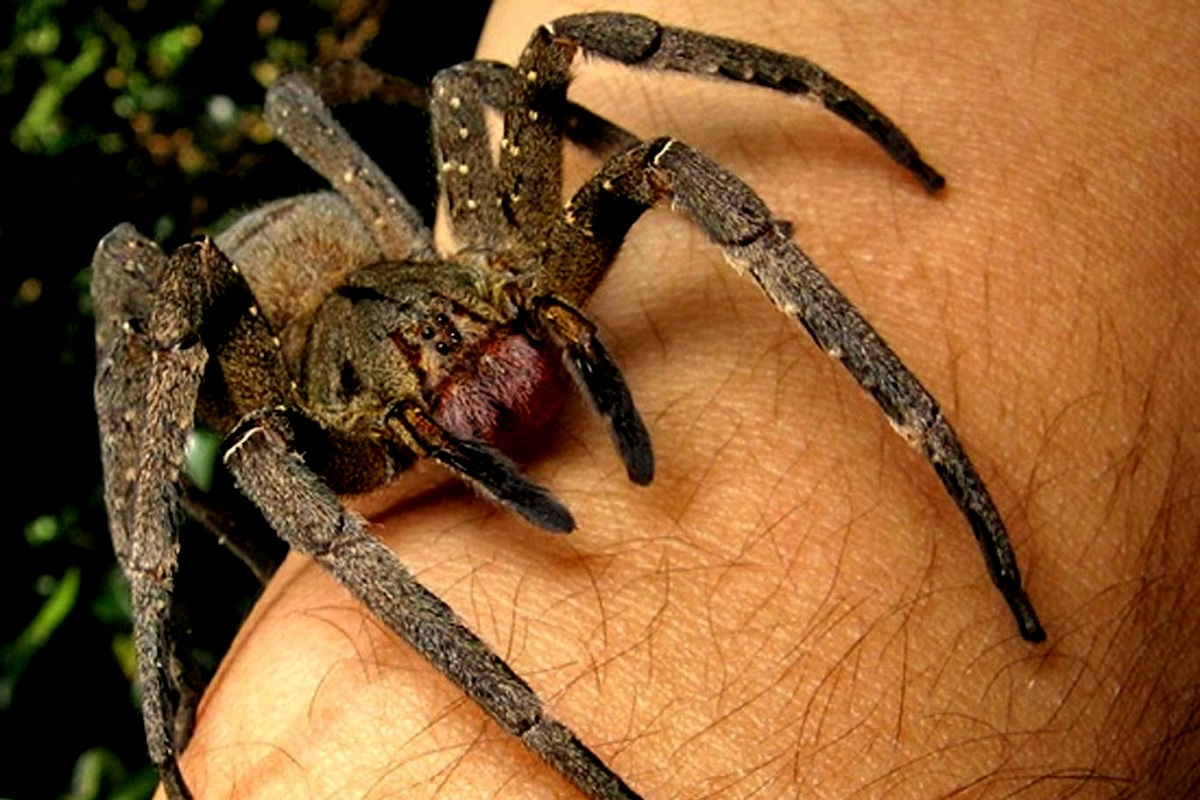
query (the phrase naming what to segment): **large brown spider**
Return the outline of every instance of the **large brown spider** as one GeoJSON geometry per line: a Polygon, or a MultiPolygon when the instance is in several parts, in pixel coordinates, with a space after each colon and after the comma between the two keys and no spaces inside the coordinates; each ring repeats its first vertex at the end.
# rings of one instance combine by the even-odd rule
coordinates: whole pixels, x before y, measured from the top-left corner
{"type": "Polygon", "coordinates": [[[126,224],[102,239],[93,260],[99,366],[95,388],[103,451],[106,497],[115,550],[132,587],[138,667],[149,748],[171,798],[191,796],[175,760],[190,732],[190,701],[170,632],[171,578],[176,565],[181,469],[189,433],[197,423],[225,434],[222,460],[234,483],[281,538],[321,562],[345,587],[507,729],[592,798],[629,798],[638,796],[566,727],[548,716],[535,692],[344,509],[337,495],[365,492],[393,481],[420,457],[432,460],[539,527],[562,533],[574,529],[572,515],[548,491],[530,481],[495,449],[555,412],[563,381],[560,359],[608,426],[631,480],[645,485],[655,472],[649,437],[620,373],[580,309],[601,282],[629,228],[647,208],[665,200],[692,218],[740,272],[747,273],[875,398],[897,431],[927,457],[971,525],[991,574],[1026,640],[1041,641],[1045,634],[1024,591],[1003,524],[987,491],[934,400],[862,317],[789,238],[789,230],[742,181],[678,140],[643,141],[566,100],[570,65],[578,50],[629,65],[713,76],[813,97],[871,137],[932,192],[944,183],[897,127],[857,93],[807,60],[629,15],[600,13],[564,17],[537,29],[515,67],[479,60],[439,72],[428,101],[434,127],[442,193],[459,250],[438,254],[416,211],[329,114],[331,105],[404,91],[404,83],[357,63],[288,76],[271,86],[265,109],[279,137],[337,189],[274,202],[243,217],[214,242],[206,238],[167,254],[126,224]],[[607,157],[603,167],[563,206],[560,153],[565,135],[607,157]],[[484,111],[502,109],[505,123],[497,154],[489,144],[484,111]]]}

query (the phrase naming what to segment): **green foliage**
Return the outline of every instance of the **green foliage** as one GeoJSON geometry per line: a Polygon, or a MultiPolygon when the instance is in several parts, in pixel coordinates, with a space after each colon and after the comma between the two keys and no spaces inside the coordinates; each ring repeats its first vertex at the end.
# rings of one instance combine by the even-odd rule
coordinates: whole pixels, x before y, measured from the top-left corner
{"type": "MultiPolygon", "coordinates": [[[[0,710],[6,709],[10,705],[18,681],[32,659],[45,645],[49,639],[75,607],[80,589],[80,570],[73,566],[58,580],[45,576],[39,582],[39,594],[46,594],[46,600],[30,622],[17,638],[5,646],[0,663],[0,710]]],[[[44,517],[34,523],[42,521],[44,517]]]]}

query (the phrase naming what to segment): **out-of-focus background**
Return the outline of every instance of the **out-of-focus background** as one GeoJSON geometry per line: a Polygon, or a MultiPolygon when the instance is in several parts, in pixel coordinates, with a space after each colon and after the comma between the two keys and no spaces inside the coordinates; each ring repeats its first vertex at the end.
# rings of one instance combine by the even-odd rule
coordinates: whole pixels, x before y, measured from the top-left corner
{"type": "MultiPolygon", "coordinates": [[[[420,25],[405,4],[374,0],[239,0],[107,0],[95,4],[54,0],[18,0],[0,13],[0,186],[0,269],[5,380],[4,498],[8,520],[0,542],[0,798],[149,798],[157,780],[147,760],[135,687],[127,594],[113,559],[101,497],[98,443],[91,400],[94,363],[88,267],[96,242],[118,222],[129,221],[170,248],[219,224],[222,218],[268,199],[320,188],[320,180],[272,138],[261,114],[264,87],[283,71],[330,59],[361,57],[378,67],[423,83],[439,68],[471,57],[489,3],[456,1],[433,10],[438,26],[420,25]]],[[[178,577],[199,659],[213,668],[258,589],[246,570],[205,533],[189,527],[183,531],[184,566],[178,577]]],[[[426,119],[413,109],[355,106],[338,115],[413,201],[430,214],[434,184],[426,119]]]]}

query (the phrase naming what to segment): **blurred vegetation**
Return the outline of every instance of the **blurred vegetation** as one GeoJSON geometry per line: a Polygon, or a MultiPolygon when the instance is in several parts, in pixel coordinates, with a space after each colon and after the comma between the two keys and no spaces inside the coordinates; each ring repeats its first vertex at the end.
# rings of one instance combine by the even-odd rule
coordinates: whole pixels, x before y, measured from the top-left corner
{"type": "MultiPolygon", "coordinates": [[[[173,247],[227,215],[267,199],[320,187],[320,180],[272,139],[260,112],[264,89],[280,72],[316,61],[363,56],[376,66],[422,82],[443,65],[470,58],[488,3],[462,2],[436,13],[454,24],[420,28],[401,6],[375,0],[292,2],[201,0],[114,0],[92,4],[54,0],[22,0],[7,5],[0,41],[0,149],[7,196],[0,220],[0,261],[4,266],[3,360],[10,368],[7,431],[9,528],[0,539],[0,741],[5,742],[0,773],[0,798],[145,798],[157,781],[148,764],[134,685],[128,595],[113,561],[99,488],[99,459],[91,393],[93,362],[88,266],[96,241],[124,220],[173,247]]],[[[258,588],[247,571],[207,535],[188,527],[183,531],[184,565],[175,584],[187,607],[198,659],[213,668],[258,588]]],[[[425,119],[413,109],[354,108],[342,115],[353,133],[427,214],[434,190],[425,119]]]]}

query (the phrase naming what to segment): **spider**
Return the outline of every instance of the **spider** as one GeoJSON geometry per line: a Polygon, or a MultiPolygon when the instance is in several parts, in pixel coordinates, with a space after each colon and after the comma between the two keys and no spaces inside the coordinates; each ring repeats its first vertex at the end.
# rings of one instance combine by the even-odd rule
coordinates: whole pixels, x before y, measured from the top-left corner
{"type": "Polygon", "coordinates": [[[971,526],[991,576],[1027,641],[1046,637],[1026,593],[1002,521],[985,487],[933,398],[857,311],[790,239],[790,231],[741,180],[675,138],[644,141],[566,99],[571,64],[578,51],[623,64],[720,78],[814,98],[872,138],[931,193],[945,184],[898,127],[854,90],[802,58],[625,14],[593,13],[560,18],[536,29],[515,67],[477,60],[446,69],[415,100],[411,85],[356,62],[284,76],[268,92],[265,111],[279,138],[337,189],[275,201],[240,218],[214,242],[206,237],[166,254],[126,223],[100,241],[93,260],[99,366],[95,387],[110,525],[117,555],[131,586],[136,648],[148,747],[171,799],[191,797],[176,760],[190,733],[192,697],[169,624],[188,433],[199,423],[224,435],[220,458],[234,484],[280,538],[323,564],[352,594],[501,724],[591,798],[638,798],[573,732],[547,714],[534,691],[399,562],[337,498],[388,485],[419,459],[429,459],[539,528],[566,533],[576,526],[570,513],[551,493],[526,477],[499,450],[555,413],[567,373],[606,424],[631,481],[646,485],[655,473],[649,435],[620,373],[581,308],[603,279],[629,229],[647,208],[664,201],[693,219],[738,271],[750,275],[779,310],[792,317],[874,397],[896,430],[928,459],[971,526]],[[439,254],[418,214],[330,114],[338,103],[395,97],[429,105],[443,200],[458,250],[439,254]],[[563,205],[560,167],[564,137],[604,156],[603,166],[563,205]],[[484,112],[498,108],[505,120],[497,148],[490,143],[484,112]]]}

